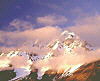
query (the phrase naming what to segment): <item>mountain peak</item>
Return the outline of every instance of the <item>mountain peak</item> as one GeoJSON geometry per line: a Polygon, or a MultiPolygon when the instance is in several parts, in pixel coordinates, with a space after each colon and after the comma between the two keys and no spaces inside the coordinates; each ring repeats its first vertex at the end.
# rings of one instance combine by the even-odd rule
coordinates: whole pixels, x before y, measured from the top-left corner
{"type": "MultiPolygon", "coordinates": [[[[37,40],[35,41],[33,46],[34,50],[33,51],[35,50],[35,52],[30,52],[18,50],[13,51],[13,50],[6,54],[2,53],[0,54],[0,58],[4,58],[6,60],[4,61],[0,61],[0,69],[3,69],[14,68],[14,70],[16,73],[16,77],[11,80],[11,81],[14,80],[21,78],[23,78],[29,75],[31,72],[33,68],[31,68],[34,64],[34,68],[38,69],[37,73],[37,77],[38,79],[42,79],[42,76],[45,75],[45,72],[51,69],[52,70],[54,69],[58,71],[56,72],[60,72],[61,69],[62,71],[63,69],[62,74],[60,78],[63,78],[64,76],[68,77],[67,76],[71,75],[83,65],[84,65],[84,62],[79,62],[82,60],[77,61],[76,59],[78,58],[79,60],[80,52],[76,52],[79,51],[92,51],[89,44],[85,41],[81,40],[76,34],[72,32],[65,31],[63,32],[62,32],[58,38],[52,41],[50,41],[47,45],[43,44],[42,46],[40,42],[39,44],[39,40],[37,40]],[[72,59],[76,60],[75,63],[70,59],[72,59]],[[55,65],[52,65],[52,63],[54,63],[55,61],[55,65]],[[58,62],[62,61],[62,63],[60,63],[58,62]],[[14,63],[16,62],[17,64],[14,63]],[[56,63],[57,61],[58,63],[56,63]]],[[[81,57],[84,58],[84,56],[81,57]]]]}

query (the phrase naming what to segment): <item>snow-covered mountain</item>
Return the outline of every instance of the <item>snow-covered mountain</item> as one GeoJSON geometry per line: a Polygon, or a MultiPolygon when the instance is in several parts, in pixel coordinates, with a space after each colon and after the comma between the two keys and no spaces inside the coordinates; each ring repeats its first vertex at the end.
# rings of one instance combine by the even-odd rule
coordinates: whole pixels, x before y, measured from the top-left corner
{"type": "MultiPolygon", "coordinates": [[[[71,75],[76,71],[83,65],[86,63],[84,62],[80,62],[81,60],[75,62],[75,64],[73,60],[70,59],[80,58],[78,57],[82,56],[81,53],[82,52],[86,53],[93,50],[95,50],[87,42],[80,39],[77,35],[72,32],[71,32],[66,31],[62,32],[60,36],[56,39],[51,41],[47,44],[40,44],[37,39],[33,44],[33,48],[40,49],[36,52],[32,52],[32,53],[24,51],[19,50],[21,49],[14,51],[9,51],[11,52],[4,54],[6,53],[1,53],[0,56],[0,70],[7,70],[12,69],[16,73],[16,77],[15,77],[8,81],[14,81],[19,79],[24,78],[29,75],[30,75],[30,73],[36,69],[37,69],[37,79],[40,80],[41,80],[43,75],[44,75],[46,71],[50,70],[54,70],[58,73],[62,73],[61,74],[59,78],[61,78],[66,77],[71,75]],[[39,54],[39,51],[42,50],[48,50],[43,54],[39,54]],[[63,62],[61,63],[56,63],[58,62],[63,62]],[[54,63],[55,61],[55,65],[53,65],[54,63]],[[80,52],[80,56],[79,54],[80,52]],[[72,64],[71,62],[72,60],[72,64]]],[[[56,81],[56,77],[52,79],[54,80],[52,81],[56,81]]]]}

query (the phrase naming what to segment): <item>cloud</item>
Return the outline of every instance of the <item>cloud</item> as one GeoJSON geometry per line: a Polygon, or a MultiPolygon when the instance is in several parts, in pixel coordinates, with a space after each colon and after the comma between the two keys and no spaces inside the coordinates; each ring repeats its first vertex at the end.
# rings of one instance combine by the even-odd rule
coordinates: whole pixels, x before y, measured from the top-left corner
{"type": "Polygon", "coordinates": [[[66,23],[68,20],[65,16],[55,15],[46,15],[48,16],[39,17],[37,18],[37,22],[41,24],[48,25],[57,25],[66,23]]]}
{"type": "MultiPolygon", "coordinates": [[[[0,43],[1,43],[4,45],[0,47],[0,50],[7,51],[11,50],[15,48],[17,48],[26,51],[31,51],[38,54],[46,54],[51,51],[45,48],[41,49],[37,48],[33,48],[32,46],[35,41],[35,40],[39,40],[39,44],[45,44],[47,42],[52,42],[50,41],[55,40],[60,37],[59,36],[63,29],[52,26],[46,26],[41,28],[35,29],[27,29],[26,26],[24,31],[9,31],[11,32],[4,31],[0,31],[0,43]]],[[[100,58],[100,48],[95,50],[88,51],[83,48],[79,47],[79,48],[74,49],[74,53],[76,54],[64,54],[64,51],[66,51],[66,49],[61,49],[61,51],[58,50],[58,49],[53,52],[54,54],[58,55],[58,56],[50,58],[43,60],[38,60],[38,61],[34,63],[34,67],[38,69],[38,71],[42,72],[44,71],[45,73],[45,67],[47,71],[49,69],[55,70],[60,72],[62,70],[67,70],[71,67],[88,63],[99,60],[100,58]]],[[[67,28],[67,29],[76,33],[83,39],[88,41],[91,45],[91,43],[97,46],[100,46],[100,40],[99,36],[100,34],[99,29],[100,31],[100,17],[98,14],[97,16],[89,17],[84,18],[77,21],[75,26],[74,26],[67,28]]],[[[3,57],[1,56],[0,64],[2,65],[12,64],[14,68],[20,68],[24,67],[25,68],[31,65],[29,63],[24,57],[18,56],[16,56],[10,59],[9,60],[7,56],[3,57]],[[17,65],[15,63],[16,61],[17,65]]],[[[20,30],[19,25],[20,25],[19,23],[18,28],[15,24],[11,24],[11,25],[15,25],[18,29],[19,30],[20,30]]]]}
{"type": "Polygon", "coordinates": [[[47,26],[45,27],[40,28],[36,29],[33,29],[22,31],[6,32],[8,31],[0,31],[0,43],[3,44],[2,49],[5,49],[14,47],[18,48],[16,47],[23,49],[27,49],[25,48],[30,49],[31,49],[33,44],[36,40],[40,40],[39,41],[42,45],[43,42],[46,43],[57,38],[59,36],[61,29],[56,27],[47,26]]]}
{"type": "MultiPolygon", "coordinates": [[[[25,22],[26,21],[17,20],[15,19],[14,21],[10,23],[9,27],[13,26],[15,27],[17,31],[9,31],[11,32],[4,31],[0,31],[0,43],[1,47],[0,48],[5,49],[7,50],[8,48],[11,49],[9,48],[13,49],[13,47],[27,49],[25,48],[30,49],[31,49],[32,46],[35,41],[36,40],[40,40],[38,41],[42,43],[40,44],[45,43],[46,43],[50,41],[54,40],[58,37],[62,30],[62,28],[58,28],[54,26],[47,26],[40,28],[36,29],[32,29],[31,23],[29,26],[25,25],[24,21],[25,22]],[[20,25],[24,26],[24,30],[22,31],[20,31],[21,29],[20,30],[20,25]]],[[[100,27],[100,15],[95,15],[97,16],[93,16],[84,18],[77,20],[76,25],[75,25],[71,27],[70,27],[66,29],[76,33],[77,34],[83,39],[87,41],[92,45],[96,47],[100,47],[100,42],[99,44],[100,38],[99,39],[100,35],[100,31],[99,33],[100,27]]]]}
{"type": "Polygon", "coordinates": [[[40,60],[33,65],[40,70],[44,67],[47,68],[58,71],[58,72],[62,71],[61,72],[66,69],[67,70],[71,67],[75,66],[76,65],[83,64],[87,64],[91,62],[96,61],[100,59],[100,55],[99,52],[100,54],[100,49],[95,50],[91,51],[87,51],[84,49],[80,48],[76,48],[77,51],[73,51],[76,53],[74,54],[63,54],[63,52],[60,52],[62,53],[58,55],[60,56],[53,57],[46,60],[40,60]]]}
{"type": "Polygon", "coordinates": [[[32,29],[34,25],[35,24],[30,23],[30,22],[18,19],[14,19],[13,21],[9,23],[9,28],[10,28],[20,31],[21,30],[25,30],[32,29]]]}
{"type": "MultiPolygon", "coordinates": [[[[29,29],[22,31],[9,31],[11,32],[4,31],[0,31],[0,43],[1,43],[4,45],[0,47],[0,50],[6,51],[13,50],[20,49],[24,51],[28,51],[39,54],[46,54],[51,51],[50,50],[46,48],[40,49],[38,47],[33,48],[32,46],[35,41],[35,40],[39,40],[39,44],[43,44],[47,45],[50,42],[57,39],[61,33],[63,29],[52,26],[46,26],[41,28],[35,29],[29,29]]],[[[71,67],[75,66],[79,64],[84,64],[89,63],[93,61],[99,60],[100,58],[100,48],[95,50],[87,51],[85,49],[81,48],[77,48],[75,49],[74,50],[75,54],[64,54],[65,49],[60,51],[54,51],[53,53],[58,55],[58,56],[50,58],[51,59],[43,60],[39,60],[38,62],[34,63],[34,67],[35,67],[41,71],[43,68],[52,69],[60,72],[62,70],[69,69],[71,67]]],[[[91,45],[91,43],[97,45],[95,46],[100,46],[100,42],[99,44],[100,38],[99,39],[100,32],[99,34],[100,27],[100,23],[99,25],[100,19],[100,15],[92,17],[87,17],[83,19],[78,20],[76,23],[76,25],[71,27],[67,28],[68,30],[73,31],[79,35],[80,35],[81,38],[88,41],[91,45]]],[[[27,60],[23,59],[25,58],[17,57],[15,57],[9,60],[9,59],[5,60],[9,62],[16,68],[17,67],[20,67],[18,68],[28,65],[27,60]],[[13,64],[16,62],[17,62],[17,65],[13,64]],[[18,61],[21,60],[22,60],[22,62],[18,61]]],[[[6,63],[3,61],[1,61],[1,64],[6,63]]]]}
{"type": "Polygon", "coordinates": [[[76,33],[83,39],[87,41],[91,44],[95,46],[96,47],[100,47],[100,15],[95,15],[97,16],[92,16],[83,18],[78,20],[77,22],[76,20],[76,25],[68,28],[68,30],[70,30],[76,33]]]}

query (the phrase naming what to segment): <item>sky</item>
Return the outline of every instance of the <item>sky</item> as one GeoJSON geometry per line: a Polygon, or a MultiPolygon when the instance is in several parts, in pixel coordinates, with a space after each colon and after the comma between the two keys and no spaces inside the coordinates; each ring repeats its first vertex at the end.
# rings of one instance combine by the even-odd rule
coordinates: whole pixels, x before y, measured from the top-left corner
{"type": "Polygon", "coordinates": [[[48,25],[57,25],[63,27],[67,27],[74,24],[75,20],[81,17],[87,16],[91,16],[97,14],[99,14],[100,12],[100,1],[98,0],[0,0],[0,29],[7,29],[7,25],[15,19],[24,20],[24,21],[28,21],[35,25],[35,26],[32,27],[34,28],[41,27],[41,25],[43,26],[49,24],[44,21],[42,23],[41,19],[46,17],[49,18],[49,17],[53,20],[53,18],[50,17],[53,17],[55,21],[57,19],[55,18],[59,16],[58,20],[61,16],[62,20],[61,22],[60,19],[57,23],[55,22],[54,24],[52,23],[48,25]],[[37,18],[41,18],[40,20],[37,18]]]}
{"type": "Polygon", "coordinates": [[[56,37],[62,29],[67,29],[71,31],[73,31],[79,35],[85,40],[90,41],[88,42],[93,43],[94,46],[100,46],[100,42],[99,44],[100,38],[99,39],[100,33],[99,34],[100,27],[100,0],[0,0],[0,46],[3,47],[19,46],[28,43],[28,44],[36,38],[37,39],[41,39],[41,40],[49,38],[48,39],[48,40],[56,37]],[[40,34],[41,34],[42,37],[40,37],[40,34]],[[47,35],[45,34],[49,34],[49,36],[47,35]],[[40,33],[39,36],[38,33],[40,33]],[[46,33],[44,32],[47,31],[46,33]]]}

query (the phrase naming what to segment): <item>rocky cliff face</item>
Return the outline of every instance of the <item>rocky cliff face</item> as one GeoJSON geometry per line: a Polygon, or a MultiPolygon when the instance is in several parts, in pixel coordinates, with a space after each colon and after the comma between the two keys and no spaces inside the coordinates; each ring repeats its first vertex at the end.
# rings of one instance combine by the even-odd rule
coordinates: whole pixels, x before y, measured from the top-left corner
{"type": "MultiPolygon", "coordinates": [[[[65,77],[63,81],[100,81],[100,61],[95,61],[97,62],[93,62],[86,65],[81,66],[75,73],[72,73],[74,74],[68,77],[65,77]]],[[[61,79],[57,81],[62,81],[62,79],[61,79]]]]}

